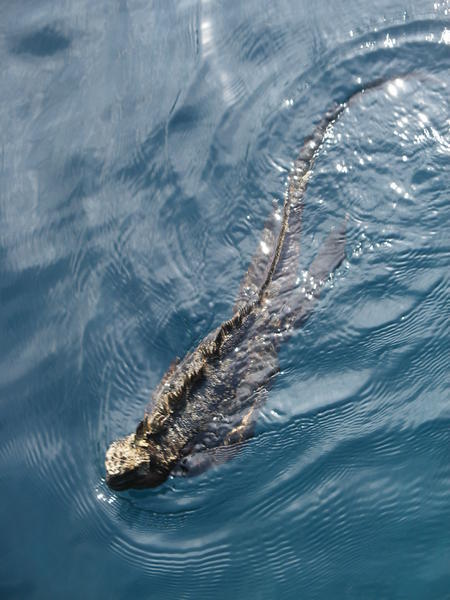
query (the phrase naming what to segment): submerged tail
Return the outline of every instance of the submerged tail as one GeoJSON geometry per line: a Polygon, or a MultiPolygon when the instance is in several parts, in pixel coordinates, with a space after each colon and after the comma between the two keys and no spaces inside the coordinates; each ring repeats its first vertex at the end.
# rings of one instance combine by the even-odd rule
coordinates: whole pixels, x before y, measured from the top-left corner
{"type": "Polygon", "coordinates": [[[267,271],[265,280],[261,284],[256,302],[261,302],[272,280],[280,260],[283,250],[290,253],[289,259],[293,259],[297,264],[299,252],[300,238],[301,215],[304,196],[313,166],[324,141],[328,130],[350,104],[358,100],[360,96],[368,91],[379,88],[393,79],[379,78],[354,91],[345,101],[336,104],[326,112],[310,136],[306,138],[289,174],[287,181],[287,189],[285,193],[282,220],[279,236],[273,252],[271,264],[267,271]],[[290,237],[295,238],[296,248],[284,249],[286,238],[288,232],[290,237]],[[292,212],[295,218],[290,220],[292,212]]]}

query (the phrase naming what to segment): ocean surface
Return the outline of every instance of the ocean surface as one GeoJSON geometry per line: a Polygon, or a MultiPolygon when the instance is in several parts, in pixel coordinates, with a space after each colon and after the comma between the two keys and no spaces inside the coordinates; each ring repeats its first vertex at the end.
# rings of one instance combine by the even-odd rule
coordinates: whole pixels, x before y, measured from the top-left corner
{"type": "Polygon", "coordinates": [[[450,3],[425,0],[253,0],[237,1],[17,0],[0,5],[0,520],[0,598],[5,599],[295,600],[300,599],[450,599],[450,195],[450,3]],[[258,417],[255,435],[234,459],[195,478],[172,477],[158,489],[112,493],[105,484],[104,453],[110,442],[135,430],[153,390],[174,357],[182,356],[232,313],[235,297],[273,203],[282,202],[288,170],[303,142],[328,108],[379,77],[390,81],[352,103],[330,130],[316,162],[305,198],[300,271],[306,268],[329,231],[348,215],[347,258],[329,282],[309,321],[280,349],[281,370],[258,417]]]}

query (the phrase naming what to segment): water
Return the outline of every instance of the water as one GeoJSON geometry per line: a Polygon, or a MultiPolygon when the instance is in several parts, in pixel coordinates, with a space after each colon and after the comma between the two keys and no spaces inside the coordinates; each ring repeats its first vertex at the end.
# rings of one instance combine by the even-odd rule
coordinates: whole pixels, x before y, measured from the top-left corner
{"type": "Polygon", "coordinates": [[[2,81],[0,87],[0,398],[1,532],[0,589],[2,598],[294,599],[299,598],[450,598],[449,281],[449,6],[447,2],[380,0],[202,2],[67,2],[18,0],[0,7],[2,81]],[[282,200],[287,170],[303,140],[327,108],[373,78],[412,74],[355,102],[332,129],[315,167],[305,202],[301,269],[307,266],[330,227],[349,215],[347,257],[306,325],[281,349],[281,372],[259,417],[256,435],[236,459],[195,479],[171,479],[160,489],[114,494],[104,485],[104,451],[111,440],[133,431],[156,384],[173,357],[182,355],[231,313],[235,295],[273,201],[282,200]]]}

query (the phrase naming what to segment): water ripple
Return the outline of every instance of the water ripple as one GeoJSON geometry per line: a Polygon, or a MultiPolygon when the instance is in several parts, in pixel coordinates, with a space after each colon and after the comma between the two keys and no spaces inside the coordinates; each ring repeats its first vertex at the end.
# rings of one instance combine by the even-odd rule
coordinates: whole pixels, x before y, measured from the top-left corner
{"type": "MultiPolygon", "coordinates": [[[[2,402],[0,460],[4,482],[20,478],[20,506],[28,506],[19,552],[26,553],[30,520],[34,517],[33,492],[43,494],[53,511],[48,546],[60,552],[60,523],[95,549],[104,595],[114,595],[115,571],[143,581],[165,597],[335,597],[395,597],[396,577],[385,565],[406,556],[407,569],[436,584],[437,550],[448,515],[448,381],[449,345],[448,210],[448,41],[446,21],[435,14],[416,13],[416,18],[362,18],[356,27],[354,6],[330,6],[326,24],[315,4],[305,19],[291,6],[245,4],[223,20],[221,7],[188,1],[150,13],[143,4],[122,2],[103,15],[91,8],[92,28],[83,36],[61,32],[79,31],[57,21],[28,23],[8,50],[7,84],[0,114],[5,140],[0,150],[2,182],[0,245],[2,310],[0,320],[4,342],[0,350],[2,402]],[[134,429],[157,382],[175,355],[182,355],[230,313],[238,286],[272,204],[282,199],[287,171],[304,137],[334,100],[342,101],[362,83],[381,76],[398,79],[352,103],[330,131],[316,163],[305,201],[301,269],[306,269],[332,225],[349,216],[347,261],[329,282],[313,315],[280,352],[282,371],[257,422],[256,433],[232,461],[194,479],[172,478],[158,490],[113,494],[104,483],[104,451],[110,441],[134,429]],[[161,59],[179,51],[186,55],[169,77],[161,59]],[[84,43],[92,55],[87,65],[82,60],[84,43]],[[81,91],[65,92],[72,79],[81,91]]],[[[54,591],[44,578],[42,589],[54,591]]]]}

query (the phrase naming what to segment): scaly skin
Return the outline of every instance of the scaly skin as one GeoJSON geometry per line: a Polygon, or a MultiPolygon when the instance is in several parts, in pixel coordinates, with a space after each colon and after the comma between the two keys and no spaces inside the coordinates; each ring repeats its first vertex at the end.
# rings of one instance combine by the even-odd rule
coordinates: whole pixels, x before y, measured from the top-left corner
{"type": "Polygon", "coordinates": [[[265,227],[260,245],[243,280],[232,317],[211,333],[181,361],[173,363],[154,392],[151,403],[134,433],[111,444],[106,454],[106,482],[114,490],[154,487],[165,481],[170,473],[197,472],[229,458],[242,441],[251,435],[253,418],[264,397],[271,379],[278,371],[277,352],[281,338],[285,339],[291,329],[307,317],[324,281],[344,258],[345,227],[331,234],[309,269],[309,290],[302,295],[295,287],[300,250],[300,233],[303,199],[312,168],[327,131],[348,105],[366,91],[383,85],[384,81],[376,81],[352,94],[345,103],[339,104],[328,111],[304,144],[289,174],[282,213],[274,212],[265,227]]]}

